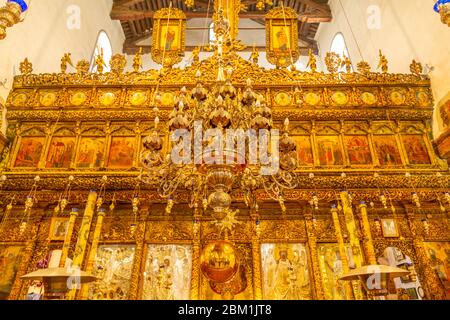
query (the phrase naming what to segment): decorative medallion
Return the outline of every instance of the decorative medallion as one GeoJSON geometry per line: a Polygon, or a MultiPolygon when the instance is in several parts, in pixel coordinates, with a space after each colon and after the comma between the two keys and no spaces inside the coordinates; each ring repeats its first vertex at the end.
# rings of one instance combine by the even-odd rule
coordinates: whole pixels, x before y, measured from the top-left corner
{"type": "Polygon", "coordinates": [[[391,100],[394,105],[400,105],[404,104],[406,99],[405,95],[401,92],[397,91],[393,91],[392,93],[391,91],[390,98],[391,100]]]}
{"type": "Polygon", "coordinates": [[[430,103],[430,99],[429,94],[423,91],[419,91],[418,93],[417,91],[417,99],[420,106],[428,106],[430,103]]]}
{"type": "Polygon", "coordinates": [[[288,7],[276,7],[268,12],[265,17],[266,29],[266,44],[267,60],[272,64],[280,68],[287,67],[296,63],[299,57],[298,40],[298,14],[292,9],[288,7]]]}
{"type": "Polygon", "coordinates": [[[167,93],[162,94],[161,101],[163,106],[173,106],[174,102],[175,104],[175,99],[174,94],[170,92],[165,92],[167,93]]]}
{"type": "Polygon", "coordinates": [[[239,263],[238,256],[235,246],[230,242],[221,240],[207,244],[203,250],[200,260],[200,268],[203,274],[211,281],[217,283],[224,283],[232,279],[239,269],[239,263]]]}
{"type": "Polygon", "coordinates": [[[376,104],[377,100],[377,98],[373,93],[369,92],[365,92],[361,94],[361,100],[362,100],[364,104],[368,105],[372,105],[376,104]]]}
{"type": "Polygon", "coordinates": [[[40,99],[40,103],[42,106],[49,107],[53,105],[56,101],[57,97],[55,93],[51,92],[43,92],[45,93],[41,93],[40,99]]]}
{"type": "Polygon", "coordinates": [[[20,107],[25,105],[28,99],[27,95],[24,93],[19,93],[14,96],[12,100],[12,105],[16,107],[20,107]]]}
{"type": "Polygon", "coordinates": [[[75,106],[79,106],[83,105],[86,101],[87,100],[87,96],[84,92],[80,91],[79,91],[75,93],[70,97],[70,101],[71,105],[75,106]]]}
{"type": "Polygon", "coordinates": [[[110,92],[105,92],[107,93],[102,94],[99,99],[100,103],[104,106],[109,106],[113,105],[116,100],[116,96],[114,93],[110,92]]]}
{"type": "Polygon", "coordinates": [[[139,106],[145,103],[147,99],[147,95],[143,92],[139,91],[133,93],[130,98],[130,103],[134,106],[139,106]]]}
{"type": "Polygon", "coordinates": [[[338,105],[345,105],[348,103],[349,99],[347,94],[341,91],[336,91],[331,97],[334,103],[338,105]]]}
{"type": "Polygon", "coordinates": [[[319,95],[317,93],[313,92],[307,92],[304,97],[304,101],[308,104],[312,106],[314,106],[318,105],[321,99],[319,95]]]}
{"type": "Polygon", "coordinates": [[[291,95],[289,93],[283,92],[279,92],[275,97],[274,99],[277,106],[285,107],[291,105],[292,99],[291,95]]]}

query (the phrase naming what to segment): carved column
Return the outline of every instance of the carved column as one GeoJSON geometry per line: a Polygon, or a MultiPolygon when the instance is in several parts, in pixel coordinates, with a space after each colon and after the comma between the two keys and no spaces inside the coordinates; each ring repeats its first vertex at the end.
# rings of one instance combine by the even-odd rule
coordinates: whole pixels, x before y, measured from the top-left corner
{"type": "Polygon", "coordinates": [[[145,239],[146,223],[149,211],[148,207],[141,209],[140,219],[134,235],[135,237],[136,245],[133,265],[132,270],[130,289],[128,300],[137,300],[139,295],[139,284],[142,267],[145,245],[145,239]]]}
{"type": "Polygon", "coordinates": [[[191,285],[191,291],[190,289],[191,294],[190,299],[193,300],[199,300],[199,296],[200,272],[199,274],[200,266],[201,242],[201,225],[200,216],[198,208],[196,203],[196,205],[194,214],[193,229],[192,256],[192,262],[191,285]]]}
{"type": "Polygon", "coordinates": [[[104,155],[102,162],[101,167],[107,167],[109,159],[105,156],[108,155],[109,155],[109,151],[111,148],[112,138],[113,138],[112,134],[111,121],[106,121],[106,122],[103,129],[104,132],[106,137],[106,145],[104,151],[104,155]]]}
{"type": "MultiPolygon", "coordinates": [[[[88,273],[92,273],[94,269],[95,258],[97,254],[98,246],[100,240],[103,223],[105,212],[104,210],[100,209],[98,213],[98,216],[95,228],[91,247],[90,249],[85,271],[88,273]]],[[[85,283],[82,287],[80,294],[80,299],[83,300],[87,299],[88,297],[90,285],[85,283]]]]}
{"type": "Polygon", "coordinates": [[[400,153],[401,158],[403,163],[403,165],[408,165],[410,164],[405,149],[401,140],[400,128],[398,124],[399,123],[397,123],[394,130],[395,134],[394,136],[397,143],[398,149],[400,153]]]}
{"type": "Polygon", "coordinates": [[[351,165],[347,150],[346,145],[345,138],[344,140],[345,133],[345,129],[344,122],[342,119],[340,122],[340,130],[339,139],[341,143],[341,153],[343,157],[343,162],[345,166],[349,166],[351,165]]]}
{"type": "Polygon", "coordinates": [[[38,164],[38,168],[45,168],[46,166],[46,156],[48,153],[54,129],[49,121],[46,125],[45,131],[46,137],[44,147],[41,153],[41,155],[40,160],[38,164]]]}
{"type": "Polygon", "coordinates": [[[437,163],[437,158],[431,142],[429,137],[432,130],[428,121],[423,121],[424,125],[424,129],[422,137],[423,137],[425,145],[426,145],[427,152],[430,159],[430,161],[432,165],[436,165],[437,163]]]}
{"type": "Polygon", "coordinates": [[[381,166],[380,165],[378,157],[375,147],[373,137],[372,123],[370,121],[369,123],[368,138],[370,151],[371,153],[372,159],[374,166],[375,167],[381,166]]]}
{"type": "Polygon", "coordinates": [[[358,237],[358,233],[351,204],[349,200],[349,196],[347,191],[341,191],[340,196],[341,201],[344,214],[345,222],[349,236],[351,246],[354,257],[355,263],[357,267],[361,267],[363,262],[361,249],[360,242],[358,237]]]}
{"type": "MultiPolygon", "coordinates": [[[[74,269],[77,268],[81,268],[84,259],[92,221],[95,209],[97,197],[97,193],[95,191],[91,191],[88,196],[83,218],[80,229],[77,242],[74,253],[73,261],[72,265],[74,269]]],[[[76,295],[76,289],[71,289],[66,296],[66,300],[74,300],[76,295]]]]}
{"type": "Polygon", "coordinates": [[[11,144],[9,156],[8,163],[7,167],[10,168],[14,166],[15,162],[14,162],[18,152],[20,148],[20,143],[22,139],[21,135],[22,133],[22,126],[21,122],[18,122],[15,129],[15,133],[14,140],[11,144]]]}
{"type": "MultiPolygon", "coordinates": [[[[344,215],[345,222],[349,236],[350,243],[353,259],[357,268],[362,266],[363,262],[362,252],[359,239],[353,212],[351,204],[349,200],[349,196],[347,191],[341,191],[340,196],[341,201],[344,215]]],[[[360,285],[355,282],[352,282],[353,291],[356,300],[363,300],[363,296],[360,285]]]]}
{"type": "Polygon", "coordinates": [[[73,208],[70,215],[67,232],[65,236],[64,244],[63,244],[61,257],[60,259],[60,263],[59,267],[65,267],[70,247],[75,224],[77,216],[78,216],[78,209],[73,208]]]}
{"type": "MultiPolygon", "coordinates": [[[[80,144],[81,138],[81,122],[79,121],[77,121],[75,128],[76,140],[74,150],[78,150],[80,144]]],[[[71,160],[70,168],[74,170],[77,166],[77,162],[76,164],[77,158],[77,152],[73,152],[71,160]]]]}
{"type": "Polygon", "coordinates": [[[28,273],[29,266],[31,261],[33,257],[33,254],[36,248],[38,240],[39,225],[41,225],[39,221],[34,221],[31,229],[31,233],[30,238],[26,243],[25,249],[23,258],[18,271],[16,274],[15,280],[10,293],[8,300],[19,300],[20,298],[23,282],[24,281],[20,278],[28,273]]]}
{"type": "Polygon", "coordinates": [[[416,255],[423,270],[424,279],[422,284],[424,287],[428,299],[433,300],[441,300],[445,299],[445,294],[444,290],[441,285],[437,275],[430,263],[430,259],[427,254],[426,250],[423,243],[424,241],[423,237],[418,234],[417,229],[415,223],[415,214],[412,208],[407,208],[406,212],[408,223],[413,239],[413,244],[416,255]]]}
{"type": "MultiPolygon", "coordinates": [[[[347,255],[345,246],[344,237],[343,239],[339,218],[338,211],[335,206],[331,210],[332,218],[334,226],[336,238],[338,243],[339,251],[341,259],[344,274],[349,272],[349,268],[347,255]]],[[[354,300],[354,297],[352,289],[351,282],[345,281],[346,300],[354,300]]]]}
{"type": "Polygon", "coordinates": [[[318,258],[316,235],[313,219],[313,216],[311,212],[306,212],[305,214],[306,232],[307,230],[309,252],[310,252],[312,266],[314,283],[316,295],[316,299],[321,300],[325,299],[324,293],[322,285],[322,280],[320,268],[318,258]]]}
{"type": "MultiPolygon", "coordinates": [[[[142,135],[141,120],[137,120],[135,124],[134,131],[136,139],[136,146],[135,144],[136,150],[139,150],[139,146],[143,145],[142,144],[142,135]]],[[[140,157],[138,152],[136,152],[133,159],[133,167],[139,167],[140,161],[140,157]]]]}
{"type": "Polygon", "coordinates": [[[254,300],[263,300],[262,292],[262,288],[261,265],[261,259],[260,236],[260,226],[259,215],[255,212],[252,216],[252,253],[253,275],[253,282],[254,300]]]}
{"type": "Polygon", "coordinates": [[[365,251],[365,255],[369,264],[373,265],[377,264],[377,262],[372,238],[370,229],[370,225],[367,212],[367,205],[362,201],[359,207],[360,215],[362,223],[363,239],[363,247],[365,251]]]}
{"type": "Polygon", "coordinates": [[[318,145],[317,142],[316,133],[317,131],[316,126],[316,122],[313,120],[312,119],[311,126],[311,137],[312,143],[311,145],[313,154],[314,162],[314,166],[316,167],[320,166],[320,163],[318,151],[316,146],[318,145]]]}

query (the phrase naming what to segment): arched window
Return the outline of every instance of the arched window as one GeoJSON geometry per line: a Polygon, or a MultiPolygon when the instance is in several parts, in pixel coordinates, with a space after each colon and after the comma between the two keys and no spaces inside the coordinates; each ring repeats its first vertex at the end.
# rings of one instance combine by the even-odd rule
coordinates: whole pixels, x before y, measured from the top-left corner
{"type": "MultiPolygon", "coordinates": [[[[343,56],[349,57],[350,58],[347,46],[344,37],[341,33],[337,33],[333,39],[331,45],[330,52],[333,52],[337,54],[342,57],[343,56]]],[[[353,68],[352,66],[352,70],[353,72],[353,68]]]]}
{"type": "Polygon", "coordinates": [[[92,73],[97,71],[97,67],[95,63],[96,58],[100,53],[103,48],[103,57],[106,64],[105,68],[104,69],[105,72],[109,72],[110,68],[109,64],[113,53],[112,50],[112,46],[110,40],[108,36],[105,31],[100,31],[97,40],[92,57],[90,65],[90,69],[92,73]]]}
{"type": "Polygon", "coordinates": [[[211,43],[215,41],[216,39],[214,28],[214,24],[212,21],[211,24],[209,26],[209,42],[211,43]]]}

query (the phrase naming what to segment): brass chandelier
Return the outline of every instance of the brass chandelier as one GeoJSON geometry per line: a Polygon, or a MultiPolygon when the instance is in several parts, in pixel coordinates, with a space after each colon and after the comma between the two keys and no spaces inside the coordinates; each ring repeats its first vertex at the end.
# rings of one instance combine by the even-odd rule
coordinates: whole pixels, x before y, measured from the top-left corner
{"type": "MultiPolygon", "coordinates": [[[[252,210],[258,210],[255,193],[259,189],[263,189],[273,199],[279,202],[283,212],[285,211],[283,195],[283,191],[295,188],[297,179],[294,170],[297,166],[296,151],[296,144],[289,135],[289,119],[285,121],[283,131],[273,133],[274,126],[272,116],[272,111],[267,105],[264,97],[253,89],[251,81],[247,80],[246,87],[240,92],[233,85],[231,79],[233,70],[226,60],[235,53],[228,46],[226,41],[230,27],[228,22],[220,12],[214,24],[216,39],[214,45],[214,57],[217,63],[217,80],[209,85],[203,82],[200,70],[196,75],[196,86],[190,91],[183,87],[176,99],[167,122],[168,130],[172,133],[172,151],[163,152],[163,144],[159,122],[159,107],[162,99],[159,93],[155,93],[154,126],[152,133],[143,140],[144,150],[140,157],[147,174],[141,176],[142,181],[158,189],[160,196],[168,199],[166,211],[169,213],[175,203],[173,197],[176,190],[183,188],[190,191],[190,207],[203,206],[204,210],[212,209],[212,215],[226,235],[233,227],[235,212],[230,209],[233,189],[243,192],[246,205],[252,210]],[[268,155],[269,161],[252,161],[255,155],[245,153],[245,148],[237,148],[239,138],[244,137],[245,146],[250,146],[261,133],[270,131],[272,133],[268,155]],[[180,129],[189,133],[189,141],[194,140],[194,147],[181,152],[174,152],[182,143],[181,139],[173,138],[180,129]],[[184,159],[194,149],[194,161],[174,161],[174,155],[184,159]],[[280,164],[273,171],[263,175],[264,165],[280,164]],[[211,130],[215,134],[204,140],[199,130],[211,130]],[[229,129],[238,134],[230,136],[229,129]],[[209,150],[211,146],[215,146],[214,150],[209,150]]],[[[263,146],[259,145],[260,159],[263,146]]],[[[269,145],[268,139],[263,140],[265,145],[269,145]]]]}

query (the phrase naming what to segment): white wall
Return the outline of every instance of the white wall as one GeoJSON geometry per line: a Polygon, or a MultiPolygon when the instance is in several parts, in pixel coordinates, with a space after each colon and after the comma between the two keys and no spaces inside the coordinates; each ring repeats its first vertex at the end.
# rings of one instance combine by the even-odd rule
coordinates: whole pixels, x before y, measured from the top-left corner
{"type": "MultiPolygon", "coordinates": [[[[330,47],[332,40],[336,33],[342,32],[349,48],[350,56],[354,65],[363,59],[369,62],[375,70],[378,64],[378,50],[382,49],[390,62],[390,72],[409,73],[409,66],[413,58],[435,69],[430,74],[436,105],[447,96],[450,90],[450,28],[441,23],[439,15],[433,11],[433,0],[330,0],[333,17],[332,23],[322,23],[316,37],[319,43],[322,60],[330,47]],[[377,9],[380,14],[380,28],[369,27],[378,14],[377,9]],[[344,11],[348,18],[347,22],[344,11]],[[351,31],[353,29],[354,39],[351,31]],[[359,44],[361,55],[358,49],[359,44]],[[340,2],[344,9],[343,11],[340,2]]],[[[434,138],[436,138],[442,133],[443,127],[439,112],[435,112],[433,123],[434,138]]]]}
{"type": "MultiPolygon", "coordinates": [[[[27,56],[32,63],[35,73],[60,71],[60,60],[64,53],[71,52],[73,64],[82,59],[90,61],[98,34],[102,30],[106,31],[112,43],[113,52],[118,53],[122,52],[124,37],[120,22],[111,20],[109,16],[112,6],[112,0],[31,0],[29,9],[24,15],[24,21],[8,29],[6,39],[0,41],[0,81],[7,79],[6,88],[0,86],[0,96],[6,98],[11,87],[14,73],[19,74],[19,64],[27,56]],[[80,28],[68,29],[67,20],[73,17],[67,10],[79,8],[80,28]]],[[[0,7],[5,4],[7,0],[0,0],[0,7]]]]}

